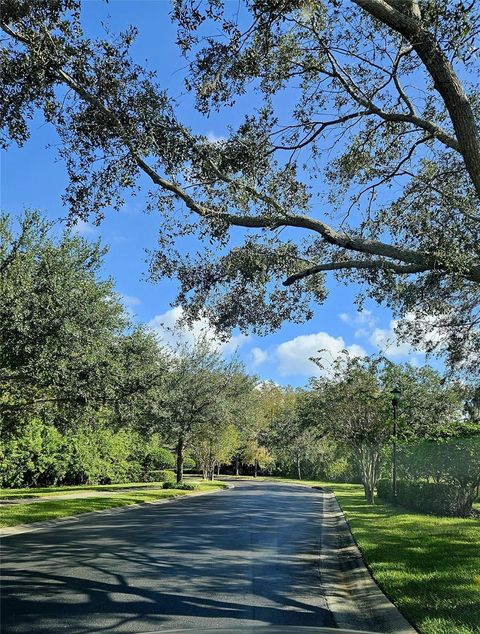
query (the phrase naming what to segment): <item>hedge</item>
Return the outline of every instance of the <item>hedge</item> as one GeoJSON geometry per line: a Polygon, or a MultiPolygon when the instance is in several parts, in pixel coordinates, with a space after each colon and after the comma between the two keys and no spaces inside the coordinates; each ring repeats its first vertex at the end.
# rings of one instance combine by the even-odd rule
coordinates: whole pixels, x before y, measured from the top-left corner
{"type": "Polygon", "coordinates": [[[147,482],[157,482],[170,483],[174,483],[176,479],[174,471],[164,469],[166,470],[158,470],[152,471],[145,475],[143,479],[147,482]]]}
{"type": "MultiPolygon", "coordinates": [[[[441,483],[419,482],[402,480],[397,482],[397,495],[396,502],[401,506],[424,513],[446,516],[454,516],[465,517],[471,514],[473,501],[469,488],[463,488],[457,485],[441,483]]],[[[385,501],[393,502],[392,482],[388,479],[381,479],[377,485],[377,496],[385,501]]]]}

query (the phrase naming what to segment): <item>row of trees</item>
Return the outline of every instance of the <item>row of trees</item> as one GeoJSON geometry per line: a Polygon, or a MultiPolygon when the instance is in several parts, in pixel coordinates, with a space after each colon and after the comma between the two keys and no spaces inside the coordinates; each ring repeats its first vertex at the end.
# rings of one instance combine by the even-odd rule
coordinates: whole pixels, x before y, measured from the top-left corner
{"type": "MultiPolygon", "coordinates": [[[[353,358],[341,354],[329,375],[312,380],[307,389],[284,388],[248,375],[237,358],[227,360],[203,339],[190,348],[168,349],[144,328],[131,325],[111,280],[100,279],[103,249],[51,224],[35,212],[28,212],[14,223],[5,216],[0,220],[0,388],[0,421],[5,442],[2,457],[3,483],[15,486],[59,483],[84,483],[150,479],[156,470],[175,467],[178,483],[182,481],[185,462],[193,459],[205,478],[213,478],[223,464],[234,473],[247,468],[256,476],[259,470],[298,477],[362,481],[367,499],[371,503],[380,474],[389,468],[389,448],[392,438],[392,388],[399,388],[402,395],[398,415],[398,441],[411,444],[422,440],[463,437],[479,431],[478,393],[457,382],[447,382],[432,368],[395,365],[381,358],[353,358]]],[[[475,450],[465,465],[466,481],[478,468],[475,450]]]]}
{"type": "MultiPolygon", "coordinates": [[[[148,446],[160,438],[163,445],[176,451],[177,480],[182,481],[185,450],[198,454],[201,464],[207,464],[201,452],[208,436],[217,443],[226,435],[223,427],[239,421],[247,408],[241,405],[253,389],[255,379],[247,376],[238,360],[225,361],[220,354],[201,341],[192,349],[169,350],[142,326],[132,326],[111,280],[101,280],[100,273],[105,250],[48,222],[37,212],[28,212],[14,222],[4,214],[0,219],[0,422],[2,435],[5,440],[2,472],[6,482],[17,484],[50,483],[60,481],[105,481],[144,476],[149,469],[162,467],[148,462],[148,446]],[[66,446],[86,448],[73,456],[66,458],[66,446]],[[139,446],[144,443],[143,458],[138,458],[139,446]],[[96,462],[97,467],[87,468],[83,462],[96,462]],[[20,465],[26,463],[31,466],[22,470],[20,465]],[[84,475],[74,475],[84,468],[84,475]]],[[[221,441],[214,453],[214,461],[225,459],[221,441]]]]}

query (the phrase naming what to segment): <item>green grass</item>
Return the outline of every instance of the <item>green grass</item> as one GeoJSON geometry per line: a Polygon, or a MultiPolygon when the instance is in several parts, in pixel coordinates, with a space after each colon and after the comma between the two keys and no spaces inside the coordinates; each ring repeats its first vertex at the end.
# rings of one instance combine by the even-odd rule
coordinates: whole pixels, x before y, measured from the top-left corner
{"type": "MultiPolygon", "coordinates": [[[[0,527],[10,527],[16,525],[61,518],[98,510],[130,505],[192,494],[196,491],[205,491],[225,488],[224,483],[214,482],[207,482],[199,481],[195,491],[168,489],[154,489],[126,492],[122,492],[104,497],[78,498],[66,500],[55,500],[31,503],[4,505],[0,508],[0,527]]],[[[82,491],[91,490],[87,487],[83,487],[82,491]]],[[[94,486],[93,490],[97,490],[94,486]]]]}
{"type": "Polygon", "coordinates": [[[0,488],[0,499],[18,499],[40,497],[61,495],[71,493],[81,493],[85,491],[111,491],[135,488],[149,488],[153,489],[162,487],[163,482],[141,482],[137,483],[133,483],[98,485],[79,485],[57,486],[11,489],[13,488],[0,488]]]}
{"type": "Polygon", "coordinates": [[[361,485],[301,481],[304,484],[328,486],[335,494],[348,521],[355,539],[377,582],[400,610],[417,628],[421,634],[480,634],[480,521],[476,519],[451,518],[420,514],[379,502],[373,506],[366,505],[361,485]]]}

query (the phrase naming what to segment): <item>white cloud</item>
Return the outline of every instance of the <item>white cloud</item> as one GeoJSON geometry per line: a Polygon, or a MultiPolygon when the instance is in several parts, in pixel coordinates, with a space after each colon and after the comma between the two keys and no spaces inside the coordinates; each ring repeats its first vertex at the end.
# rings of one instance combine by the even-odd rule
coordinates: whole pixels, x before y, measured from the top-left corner
{"type": "Polygon", "coordinates": [[[364,310],[356,312],[353,316],[348,313],[343,313],[339,314],[339,317],[342,322],[356,328],[355,337],[367,337],[376,324],[377,323],[377,319],[370,310],[364,309],[364,310]]]}
{"type": "Polygon", "coordinates": [[[264,363],[269,357],[268,353],[264,350],[258,347],[253,347],[250,352],[252,359],[251,365],[255,368],[264,363]]]}
{"type": "Polygon", "coordinates": [[[380,351],[387,356],[396,358],[409,356],[416,351],[406,342],[400,342],[396,334],[395,330],[398,324],[398,320],[391,320],[389,327],[388,329],[375,328],[369,337],[369,342],[380,351]]]}
{"type": "Polygon", "coordinates": [[[284,376],[290,375],[315,376],[321,376],[327,374],[332,368],[334,362],[345,349],[353,357],[362,356],[366,354],[363,348],[356,344],[346,346],[343,337],[334,337],[325,332],[320,332],[314,334],[298,336],[291,340],[279,344],[274,351],[274,357],[277,364],[279,373],[284,376]],[[309,359],[313,357],[320,359],[321,367],[309,359]]]}
{"type": "Polygon", "coordinates": [[[191,327],[177,323],[182,319],[184,312],[181,306],[177,306],[163,313],[158,315],[148,322],[147,326],[167,345],[174,347],[179,344],[184,344],[191,345],[200,338],[204,338],[215,348],[225,353],[230,353],[234,352],[248,340],[250,336],[241,334],[232,336],[225,341],[220,340],[206,318],[202,318],[194,322],[191,327]]]}
{"type": "Polygon", "coordinates": [[[207,135],[207,141],[212,144],[220,144],[226,141],[226,137],[224,136],[218,135],[213,132],[214,131],[209,131],[207,135]]]}
{"type": "MultiPolygon", "coordinates": [[[[407,341],[400,341],[396,331],[400,321],[395,319],[390,320],[388,326],[384,328],[378,327],[378,320],[370,310],[357,311],[353,316],[347,313],[341,313],[339,317],[341,321],[355,328],[355,338],[362,338],[367,341],[380,352],[388,357],[397,359],[404,358],[408,358],[413,361],[415,360],[413,355],[422,353],[424,349],[420,348],[415,349],[407,341]]],[[[407,314],[402,322],[415,321],[414,314],[407,314]]]]}
{"type": "Polygon", "coordinates": [[[131,296],[120,293],[121,301],[127,306],[134,307],[132,306],[137,306],[141,304],[141,300],[137,297],[133,296],[131,296]]]}
{"type": "Polygon", "coordinates": [[[79,219],[75,223],[72,228],[72,232],[77,235],[88,236],[88,235],[92,236],[98,234],[98,228],[91,225],[83,220],[79,219]]]}
{"type": "Polygon", "coordinates": [[[138,297],[126,295],[119,292],[120,300],[126,308],[126,311],[132,318],[135,314],[134,307],[140,305],[142,301],[138,297]]]}

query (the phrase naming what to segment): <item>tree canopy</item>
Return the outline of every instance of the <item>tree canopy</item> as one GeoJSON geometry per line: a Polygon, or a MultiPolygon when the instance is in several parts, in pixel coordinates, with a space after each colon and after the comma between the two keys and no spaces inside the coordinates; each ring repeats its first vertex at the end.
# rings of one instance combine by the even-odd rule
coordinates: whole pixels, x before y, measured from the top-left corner
{"type": "Polygon", "coordinates": [[[3,51],[3,96],[1,113],[4,142],[24,143],[29,135],[29,120],[39,107],[57,131],[70,180],[64,199],[73,219],[93,213],[101,217],[106,206],[120,207],[127,193],[139,189],[146,175],[151,183],[146,205],[163,213],[158,250],[151,264],[152,277],[175,276],[180,282],[179,300],[191,320],[204,313],[220,331],[238,327],[263,331],[277,327],[286,319],[301,321],[312,316],[311,300],[321,303],[326,297],[325,274],[330,270],[339,279],[362,283],[362,297],[370,296],[405,317],[403,334],[422,347],[443,352],[452,366],[476,372],[479,364],[480,198],[480,153],[477,43],[480,23],[478,3],[423,0],[248,0],[237,13],[228,2],[210,0],[199,7],[190,0],[173,1],[172,17],[178,23],[178,43],[188,59],[187,87],[195,93],[199,112],[232,108],[247,90],[256,92],[256,106],[225,140],[212,142],[178,120],[173,102],[154,73],[134,61],[129,50],[136,33],[134,26],[115,38],[93,39],[82,31],[79,0],[35,3],[14,0],[2,3],[3,51]],[[177,236],[195,234],[204,245],[198,253],[179,258],[177,236]],[[286,94],[292,106],[287,114],[278,105],[286,94]],[[213,25],[222,36],[209,37],[213,25]]]}

